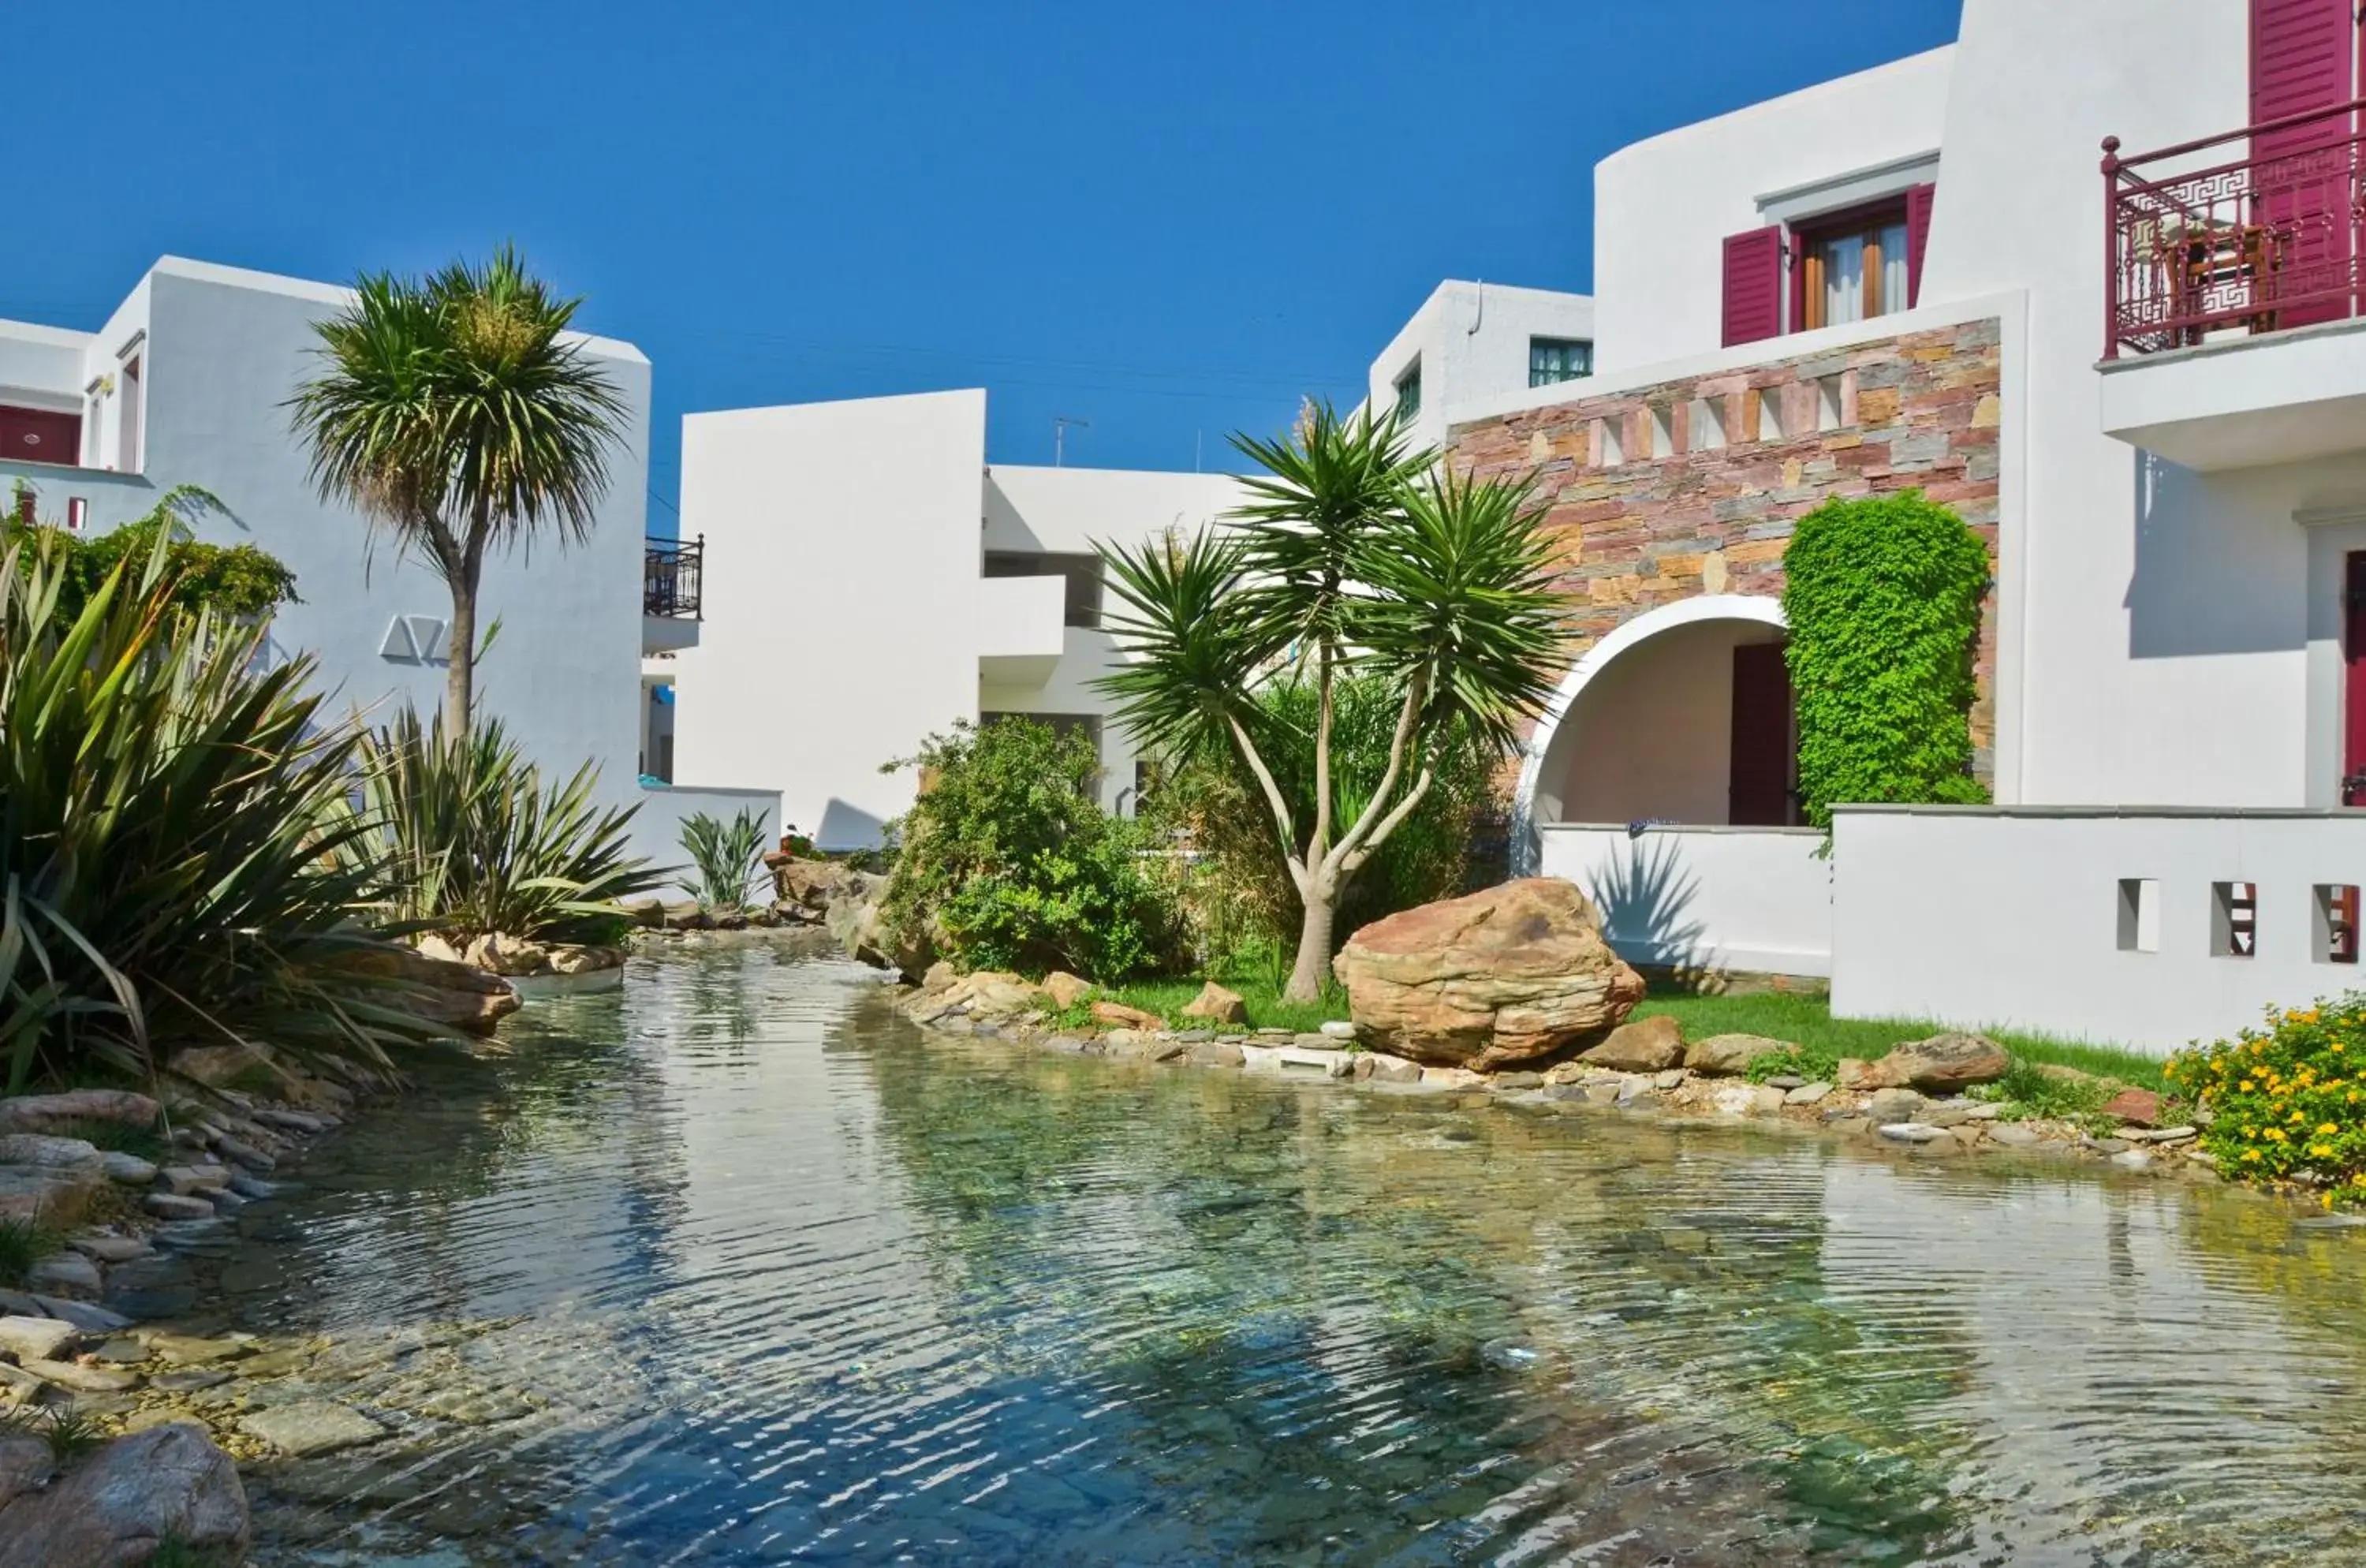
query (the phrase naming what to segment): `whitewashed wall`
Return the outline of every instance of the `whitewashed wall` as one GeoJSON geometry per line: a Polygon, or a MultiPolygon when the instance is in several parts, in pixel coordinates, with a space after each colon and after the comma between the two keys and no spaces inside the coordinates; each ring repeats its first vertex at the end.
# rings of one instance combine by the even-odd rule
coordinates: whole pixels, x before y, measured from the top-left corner
{"type": "Polygon", "coordinates": [[[1629,962],[1689,968],[1821,977],[1833,972],[1831,863],[1818,857],[1824,835],[1808,828],[1651,827],[1636,834],[1621,825],[1554,824],[1538,827],[1540,872],[1576,882],[1604,912],[1606,936],[1629,962]]]}
{"type": "Polygon", "coordinates": [[[1421,408],[1412,427],[1416,444],[1443,445],[1449,424],[1471,402],[1527,389],[1531,338],[1594,341],[1596,310],[1590,296],[1474,281],[1448,280],[1441,283],[1377,357],[1368,371],[1368,405],[1378,412],[1395,407],[1398,383],[1417,360],[1422,371],[1421,408]]]}
{"type": "Polygon", "coordinates": [[[1832,1006],[1842,1017],[1928,1017],[1964,1026],[1997,1025],[2124,1044],[2164,1055],[2192,1041],[2220,1038],[2258,1021],[2266,1006],[2294,1006],[2360,985],[2358,966],[2323,962],[2313,948],[2316,884],[2366,884],[2366,814],[2313,812],[1843,807],[1836,814],[1832,1006]],[[2259,900],[2256,957],[2214,956],[2211,949],[2214,883],[2254,882],[2259,900]],[[2121,879],[2150,879],[2158,884],[2157,952],[2121,949],[2121,879]]]}
{"type": "Polygon", "coordinates": [[[759,811],[764,822],[763,841],[767,850],[777,848],[782,829],[781,797],[777,790],[643,786],[638,790],[639,808],[635,820],[637,848],[658,866],[675,870],[675,879],[658,895],[669,898],[689,896],[695,874],[681,841],[682,827],[692,816],[704,814],[728,826],[746,809],[759,811]]]}

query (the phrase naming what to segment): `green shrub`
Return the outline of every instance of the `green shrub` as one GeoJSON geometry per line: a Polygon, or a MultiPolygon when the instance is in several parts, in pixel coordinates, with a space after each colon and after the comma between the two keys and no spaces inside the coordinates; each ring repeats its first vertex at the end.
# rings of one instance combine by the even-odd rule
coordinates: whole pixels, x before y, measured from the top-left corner
{"type": "Polygon", "coordinates": [[[1177,921],[1140,863],[1145,839],[1132,823],[1105,814],[1093,797],[1099,761],[1089,739],[1015,717],[979,728],[962,723],[951,736],[930,736],[910,764],[920,768],[924,789],[908,815],[891,827],[899,847],[884,903],[886,919],[900,931],[928,930],[939,950],[963,968],[1010,969],[1035,976],[1060,967],[1099,981],[1117,982],[1171,964],[1177,921]]]}
{"type": "MultiPolygon", "coordinates": [[[[1141,810],[1146,823],[1195,853],[1176,874],[1197,945],[1209,964],[1230,968],[1296,940],[1300,904],[1261,789],[1234,750],[1212,758],[1184,762],[1150,792],[1141,810]]],[[[1503,874],[1495,758],[1456,730],[1441,743],[1432,788],[1349,884],[1341,899],[1333,938],[1342,943],[1358,928],[1397,911],[1469,890],[1503,874]]],[[[1335,688],[1332,764],[1335,820],[1352,820],[1383,774],[1402,694],[1382,675],[1340,678],[1335,688]]],[[[1314,733],[1320,710],[1313,683],[1288,674],[1259,688],[1253,736],[1293,815],[1311,820],[1314,803],[1314,733]]]]}
{"type": "Polygon", "coordinates": [[[64,1233],[43,1219],[0,1215],[0,1287],[14,1288],[20,1286],[34,1264],[58,1251],[64,1244],[64,1233]]]}
{"type": "Polygon", "coordinates": [[[727,826],[706,813],[695,813],[683,820],[680,840],[698,876],[695,897],[704,908],[730,911],[743,910],[749,904],[749,893],[764,876],[765,835],[763,813],[743,808],[727,826]]]}
{"type": "Polygon", "coordinates": [[[41,1079],[152,1078],[161,1050],[182,1043],[259,1038],[293,1055],[354,1055],[382,1063],[384,1044],[422,1032],[416,1020],[386,1006],[393,983],[361,973],[355,961],[384,943],[355,921],[367,878],[341,858],[358,834],[344,803],[357,739],[349,726],[326,719],[304,657],[262,669],[260,627],[181,609],[185,590],[163,550],[123,558],[73,614],[66,612],[67,550],[52,535],[28,540],[0,555],[0,1066],[11,1091],[41,1079]]]}
{"type": "Polygon", "coordinates": [[[1992,571],[1986,546],[1953,510],[1909,491],[1888,496],[1827,502],[1801,520],[1784,557],[1783,605],[1790,634],[1786,653],[1797,704],[1799,793],[1809,822],[1829,829],[1832,806],[1843,803],[1978,804],[1989,795],[1970,772],[1974,750],[1967,717],[1976,697],[1974,661],[1980,613],[1992,571]]]}
{"type": "Polygon", "coordinates": [[[428,725],[407,708],[389,726],[365,736],[361,749],[363,802],[352,819],[344,864],[366,878],[381,919],[393,926],[445,931],[464,940],[491,931],[544,942],[594,942],[611,939],[629,919],[620,903],[661,885],[671,874],[627,854],[630,822],[638,807],[601,809],[592,799],[598,773],[588,762],[561,784],[547,785],[497,719],[480,719],[468,737],[447,739],[440,716],[428,725]]]}
{"type": "Polygon", "coordinates": [[[2320,1190],[2327,1206],[2366,1204],[2366,992],[2357,992],[2289,1011],[2270,1010],[2264,1029],[2247,1029],[2233,1039],[2178,1055],[2163,1070],[2173,1089],[2205,1105],[2212,1118],[2200,1141],[2225,1176],[2270,1183],[2295,1183],[2320,1190]]]}
{"type": "MultiPolygon", "coordinates": [[[[102,534],[78,535],[49,523],[26,528],[12,507],[5,531],[8,545],[31,543],[53,553],[60,577],[60,614],[73,617],[124,560],[147,558],[160,541],[166,549],[165,568],[175,605],[187,612],[207,610],[235,618],[262,617],[283,603],[297,601],[294,575],[275,557],[253,545],[218,546],[196,540],[191,521],[208,511],[225,510],[219,499],[198,486],[184,485],[168,490],[148,515],[102,534]]],[[[15,494],[39,493],[19,479],[15,494]]]]}

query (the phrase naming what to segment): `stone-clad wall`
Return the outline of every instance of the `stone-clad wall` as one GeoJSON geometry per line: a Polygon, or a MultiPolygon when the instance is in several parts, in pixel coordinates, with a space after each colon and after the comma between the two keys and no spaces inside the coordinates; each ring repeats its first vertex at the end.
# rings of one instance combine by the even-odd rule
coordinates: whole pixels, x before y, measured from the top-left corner
{"type": "MultiPolygon", "coordinates": [[[[1562,558],[1560,574],[1583,649],[1624,622],[1662,604],[1701,593],[1780,594],[1783,555],[1797,519],[1826,500],[1918,488],[1953,507],[1997,550],[2000,399],[2000,322],[1990,318],[1864,344],[1849,349],[1569,401],[1456,426],[1448,448],[1457,468],[1480,474],[1533,473],[1562,558]]],[[[1978,773],[1992,774],[1994,614],[1984,616],[1977,659],[1979,697],[1972,716],[1978,773]]]]}

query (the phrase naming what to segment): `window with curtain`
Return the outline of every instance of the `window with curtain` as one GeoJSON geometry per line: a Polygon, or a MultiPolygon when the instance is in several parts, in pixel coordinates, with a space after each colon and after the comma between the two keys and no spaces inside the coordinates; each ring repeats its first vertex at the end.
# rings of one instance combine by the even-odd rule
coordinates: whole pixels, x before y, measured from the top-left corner
{"type": "Polygon", "coordinates": [[[1908,223],[1902,201],[1831,222],[1802,224],[1796,231],[1797,264],[1806,272],[1797,298],[1804,313],[1795,331],[1862,321],[1909,308],[1908,223]]]}
{"type": "Polygon", "coordinates": [[[1591,373],[1591,344],[1589,341],[1532,338],[1528,385],[1532,388],[1556,384],[1584,378],[1591,373]]]}

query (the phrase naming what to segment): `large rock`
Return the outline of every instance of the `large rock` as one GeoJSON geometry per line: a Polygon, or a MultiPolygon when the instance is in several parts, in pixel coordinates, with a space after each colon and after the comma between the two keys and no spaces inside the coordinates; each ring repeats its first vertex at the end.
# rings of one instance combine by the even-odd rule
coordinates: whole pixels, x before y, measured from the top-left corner
{"type": "Polygon", "coordinates": [[[278,1068],[261,1046],[240,1043],[183,1048],[174,1054],[166,1065],[169,1071],[180,1078],[212,1089],[223,1089],[250,1075],[257,1075],[257,1083],[276,1079],[278,1068]]]}
{"type": "Polygon", "coordinates": [[[551,970],[551,952],[545,944],[524,938],[500,932],[490,932],[478,936],[468,947],[464,961],[474,967],[503,976],[541,975],[551,970]]]}
{"type": "Polygon", "coordinates": [[[231,1460],[195,1424],[175,1421],[117,1439],[73,1465],[46,1489],[21,1495],[0,1510],[0,1568],[107,1568],[146,1562],[168,1535],[203,1561],[242,1562],[250,1543],[246,1497],[231,1460]]]}
{"type": "Polygon", "coordinates": [[[521,1004],[518,994],[506,979],[467,964],[436,959],[398,944],[389,943],[358,951],[343,961],[350,971],[399,983],[399,989],[390,990],[386,1001],[433,1023],[471,1033],[490,1033],[499,1020],[517,1010],[521,1004]]]}
{"type": "Polygon", "coordinates": [[[1090,1010],[1095,1021],[1121,1027],[1154,1032],[1165,1029],[1165,1020],[1154,1012],[1110,1000],[1098,1000],[1092,1003],[1090,1010]]]}
{"type": "Polygon", "coordinates": [[[936,943],[928,931],[909,931],[888,920],[884,907],[887,878],[869,874],[845,872],[826,914],[825,928],[852,957],[873,966],[896,972],[907,983],[918,984],[937,960],[936,943]]]}
{"type": "Polygon", "coordinates": [[[54,1132],[84,1121],[107,1121],[141,1128],[153,1127],[162,1112],[158,1101],[149,1096],[127,1090],[86,1089],[48,1095],[0,1099],[0,1132],[54,1132]]]}
{"type": "Polygon", "coordinates": [[[0,1349],[20,1359],[53,1360],[70,1355],[82,1340],[82,1333],[73,1325],[51,1318],[11,1315],[0,1316],[0,1349]]]}
{"type": "Polygon", "coordinates": [[[1089,994],[1093,987],[1090,983],[1068,972],[1055,970],[1047,975],[1043,983],[1043,988],[1055,1006],[1064,1011],[1089,994]]]}
{"type": "Polygon", "coordinates": [[[1725,1033],[1692,1043],[1685,1050],[1683,1066],[1695,1072],[1711,1076],[1742,1074],[1761,1056],[1775,1053],[1797,1053],[1797,1045],[1789,1042],[1745,1033],[1725,1033]]]}
{"type": "Polygon", "coordinates": [[[803,859],[774,852],[764,857],[773,874],[778,899],[819,912],[827,909],[837,897],[850,874],[842,863],[803,859]]]}
{"type": "Polygon", "coordinates": [[[386,1435],[386,1428],[374,1420],[344,1405],[329,1401],[316,1400],[272,1406],[241,1419],[241,1429],[295,1459],[328,1453],[377,1441],[386,1435]]]}
{"type": "Polygon", "coordinates": [[[1205,983],[1200,995],[1181,1010],[1188,1017],[1228,1024],[1246,1024],[1248,1016],[1245,999],[1238,994],[1210,980],[1205,983]]]}
{"type": "Polygon", "coordinates": [[[1603,941],[1595,910],[1573,885],[1559,878],[1528,878],[1401,912],[1358,931],[1334,961],[1361,1038],[1375,1049],[1429,1064],[1490,1070],[1533,1061],[1620,1023],[1643,995],[1643,981],[1603,941]]]}
{"type": "Polygon", "coordinates": [[[1582,1053],[1577,1060],[1606,1069],[1626,1072],[1656,1072],[1681,1066],[1686,1051],[1678,1021],[1672,1016],[1658,1015],[1621,1024],[1600,1043],[1582,1053]]]}
{"type": "Polygon", "coordinates": [[[32,1168],[51,1178],[78,1181],[96,1181],[105,1178],[104,1163],[99,1150],[88,1142],[75,1138],[28,1133],[0,1134],[0,1165],[32,1168]]]}
{"type": "Polygon", "coordinates": [[[1899,1043],[1875,1065],[1889,1087],[1910,1087],[1931,1093],[1947,1093],[2000,1079],[2011,1066],[2011,1058],[2002,1046],[1977,1033],[1947,1032],[1919,1041],[1899,1043]]]}

